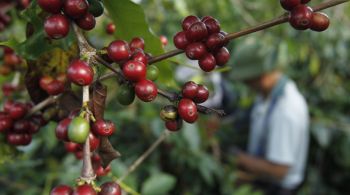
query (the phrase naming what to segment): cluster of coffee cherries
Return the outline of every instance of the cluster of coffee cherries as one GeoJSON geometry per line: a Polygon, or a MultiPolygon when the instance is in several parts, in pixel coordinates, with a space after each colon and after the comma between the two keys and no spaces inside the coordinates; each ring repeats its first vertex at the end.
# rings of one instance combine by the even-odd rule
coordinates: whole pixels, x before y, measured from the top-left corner
{"type": "MultiPolygon", "coordinates": [[[[132,83],[131,88],[128,93],[132,95],[131,89],[135,91],[134,92],[139,99],[145,102],[151,102],[157,97],[158,91],[157,87],[153,81],[157,79],[159,74],[159,70],[156,66],[152,65],[147,66],[149,57],[144,51],[145,44],[143,39],[139,37],[134,37],[130,43],[123,40],[118,40],[111,42],[107,49],[108,56],[110,60],[119,64],[125,78],[132,83]]],[[[132,103],[132,101],[127,101],[123,103],[132,103]]]]}
{"type": "Polygon", "coordinates": [[[55,77],[49,76],[51,75],[46,75],[42,77],[41,78],[39,84],[42,89],[47,92],[47,94],[55,96],[56,95],[63,93],[63,92],[65,88],[66,78],[66,74],[64,73],[60,73],[55,77]]]}
{"type": "Polygon", "coordinates": [[[30,103],[15,102],[11,100],[7,100],[4,104],[3,111],[0,112],[0,133],[6,134],[7,143],[13,145],[17,146],[24,145],[29,145],[32,140],[32,135],[37,133],[40,129],[40,127],[44,126],[46,123],[41,114],[33,115],[27,118],[26,115],[33,105],[30,103]]]}
{"type": "Polygon", "coordinates": [[[2,52],[1,56],[3,63],[0,67],[0,75],[4,75],[5,76],[9,74],[18,68],[18,64],[19,66],[22,62],[22,59],[10,48],[5,46],[3,47],[2,48],[3,52],[2,52]]]}
{"type": "Polygon", "coordinates": [[[202,85],[203,84],[198,84],[192,81],[187,81],[182,87],[182,92],[180,101],[178,103],[177,107],[173,105],[168,105],[162,108],[160,114],[161,118],[165,121],[165,125],[168,130],[173,131],[177,131],[181,129],[183,120],[189,123],[194,123],[198,119],[198,115],[197,104],[204,103],[208,99],[209,95],[209,91],[206,86],[202,85]]]}
{"type": "Polygon", "coordinates": [[[290,12],[289,18],[289,22],[292,27],[298,30],[302,30],[311,29],[311,30],[320,32],[326,30],[329,26],[330,23],[329,18],[326,14],[319,12],[313,12],[312,8],[306,5],[306,4],[310,2],[310,0],[280,0],[280,3],[282,7],[286,10],[290,12]]]}
{"type": "Polygon", "coordinates": [[[95,27],[96,23],[95,17],[98,17],[102,15],[104,10],[103,6],[101,2],[97,0],[42,0],[38,0],[39,6],[45,11],[52,14],[45,19],[44,26],[45,31],[50,38],[55,39],[59,39],[65,37],[69,33],[70,27],[70,19],[76,23],[81,29],[86,30],[91,30],[95,27]]]}
{"type": "Polygon", "coordinates": [[[216,19],[210,16],[206,16],[201,19],[195,16],[186,16],[182,22],[182,27],[183,31],[179,32],[175,35],[173,40],[175,45],[177,48],[185,51],[187,57],[192,60],[198,60],[199,66],[203,71],[208,72],[214,70],[216,66],[223,66],[228,62],[230,58],[230,54],[226,47],[224,47],[228,42],[225,38],[226,32],[221,31],[220,24],[216,19]]]}
{"type": "Polygon", "coordinates": [[[7,26],[10,25],[11,21],[11,16],[5,12],[10,9],[10,8],[13,4],[17,7],[15,8],[21,10],[28,7],[30,3],[30,0],[1,0],[0,5],[0,32],[6,29],[7,26]]]}
{"type": "Polygon", "coordinates": [[[114,182],[104,182],[100,187],[99,192],[97,192],[93,186],[88,184],[85,184],[78,186],[73,189],[72,187],[65,185],[61,185],[54,187],[50,193],[50,195],[121,195],[122,191],[118,183],[114,182]]]}

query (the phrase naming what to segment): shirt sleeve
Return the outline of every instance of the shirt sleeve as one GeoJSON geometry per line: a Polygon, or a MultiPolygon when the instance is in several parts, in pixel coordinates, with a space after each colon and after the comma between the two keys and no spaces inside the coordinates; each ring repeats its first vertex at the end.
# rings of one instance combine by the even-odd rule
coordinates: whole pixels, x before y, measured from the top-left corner
{"type": "Polygon", "coordinates": [[[298,140],[299,132],[297,128],[297,124],[295,120],[292,116],[288,116],[288,114],[282,113],[271,119],[269,136],[267,144],[266,156],[267,160],[278,164],[289,165],[293,165],[297,159],[296,158],[296,153],[298,145],[298,140]]]}

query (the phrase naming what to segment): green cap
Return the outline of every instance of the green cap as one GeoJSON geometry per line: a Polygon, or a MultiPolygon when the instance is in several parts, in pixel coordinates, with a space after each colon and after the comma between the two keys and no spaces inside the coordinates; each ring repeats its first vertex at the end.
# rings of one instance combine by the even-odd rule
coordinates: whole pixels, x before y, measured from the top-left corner
{"type": "Polygon", "coordinates": [[[265,73],[269,72],[282,66],[282,64],[278,62],[278,55],[279,45],[275,43],[261,40],[253,38],[248,38],[243,42],[239,43],[233,52],[232,58],[230,61],[231,68],[230,79],[237,80],[245,80],[257,77],[265,73]]]}

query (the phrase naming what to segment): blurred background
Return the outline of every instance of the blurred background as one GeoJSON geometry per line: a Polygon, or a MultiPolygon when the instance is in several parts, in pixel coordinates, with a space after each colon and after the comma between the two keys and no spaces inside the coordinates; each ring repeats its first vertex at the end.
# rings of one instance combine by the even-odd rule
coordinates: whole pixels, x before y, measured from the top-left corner
{"type": "MultiPolygon", "coordinates": [[[[279,53],[275,60],[288,64],[284,70],[296,83],[308,102],[310,114],[310,145],[306,173],[306,180],[299,194],[304,195],[341,195],[350,193],[350,119],[350,24],[350,3],[325,10],[331,20],[331,26],[327,31],[320,33],[309,31],[296,31],[286,23],[248,36],[267,42],[271,39],[278,43],[279,53]]],[[[189,195],[234,194],[241,195],[256,194],[249,185],[236,187],[237,173],[236,159],[232,148],[237,147],[245,150],[249,132],[249,114],[255,97],[254,93],[241,83],[230,80],[230,73],[235,70],[230,64],[214,73],[206,74],[196,70],[184,56],[180,55],[169,60],[170,69],[160,74],[174,75],[175,81],[157,83],[171,90],[178,90],[184,81],[175,74],[179,67],[188,67],[195,72],[186,79],[210,85],[211,96],[220,93],[212,82],[213,75],[222,75],[228,79],[226,87],[231,93],[225,98],[230,104],[224,109],[229,115],[220,119],[214,116],[201,115],[199,121],[193,125],[186,124],[181,131],[170,135],[137,170],[126,178],[125,183],[136,191],[145,194],[178,194],[189,195]]],[[[0,194],[48,194],[52,187],[61,183],[72,184],[80,173],[81,162],[65,151],[64,144],[56,139],[53,130],[57,124],[52,121],[42,129],[29,146],[13,148],[0,141],[0,194]]],[[[156,36],[163,35],[168,38],[169,43],[164,50],[171,50],[175,48],[172,42],[172,38],[176,32],[181,31],[181,20],[188,15],[204,16],[209,15],[218,19],[226,32],[235,32],[281,15],[283,10],[277,0],[222,0],[214,1],[192,0],[139,0],[135,1],[143,8],[150,27],[156,36]]],[[[123,174],[131,163],[139,157],[161,134],[165,128],[159,116],[159,110],[168,102],[159,98],[154,104],[146,104],[138,101],[125,108],[115,101],[116,88],[113,80],[104,82],[109,86],[108,102],[105,118],[113,120],[118,130],[111,138],[112,143],[116,149],[122,153],[122,157],[112,162],[110,173],[98,181],[101,182],[117,178],[123,174]]],[[[102,47],[107,45],[113,38],[105,34],[105,25],[111,21],[106,17],[101,17],[98,21],[98,28],[88,33],[89,39],[93,44],[102,47]]],[[[11,13],[14,21],[8,29],[0,34],[1,41],[6,41],[12,36],[19,37],[23,36],[23,20],[17,17],[15,13],[11,13]]],[[[247,36],[229,42],[228,49],[234,51],[247,36]]],[[[0,76],[0,84],[11,81],[14,75],[0,76]]],[[[310,5],[315,5],[322,0],[313,0],[310,5]]],[[[5,99],[1,93],[0,102],[5,99]]]]}

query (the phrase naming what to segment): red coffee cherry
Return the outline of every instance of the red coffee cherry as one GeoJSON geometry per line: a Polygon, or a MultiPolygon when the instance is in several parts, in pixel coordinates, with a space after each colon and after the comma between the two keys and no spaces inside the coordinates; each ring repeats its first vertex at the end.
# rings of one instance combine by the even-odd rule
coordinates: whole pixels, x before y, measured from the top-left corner
{"type": "Polygon", "coordinates": [[[69,32],[70,27],[70,23],[66,16],[65,16],[61,14],[55,14],[57,15],[52,15],[47,18],[46,19],[44,23],[44,28],[46,33],[50,38],[55,39],[59,39],[65,37],[66,37],[69,32]]]}
{"type": "Polygon", "coordinates": [[[73,153],[79,150],[79,144],[72,142],[65,142],[64,145],[67,152],[69,152],[73,153]]]}
{"type": "Polygon", "coordinates": [[[219,33],[213,33],[215,34],[211,34],[206,41],[206,43],[205,43],[207,47],[210,51],[215,51],[221,48],[225,45],[225,36],[223,34],[219,33]]]}
{"type": "Polygon", "coordinates": [[[170,121],[166,121],[165,124],[166,128],[170,131],[171,131],[175,132],[180,130],[181,129],[183,124],[183,120],[179,118],[180,119],[170,121]]]}
{"type": "Polygon", "coordinates": [[[207,50],[205,44],[201,42],[194,42],[196,43],[192,43],[186,47],[186,56],[190,59],[194,60],[198,60],[202,58],[203,56],[207,54],[207,50]]]}
{"type": "Polygon", "coordinates": [[[209,19],[215,19],[211,16],[205,16],[200,20],[203,22],[204,22],[209,19]]]}
{"type": "Polygon", "coordinates": [[[100,190],[99,195],[122,195],[122,191],[118,183],[114,182],[107,182],[101,185],[101,192],[100,190]]]}
{"type": "Polygon", "coordinates": [[[198,84],[198,92],[195,98],[194,97],[194,102],[198,103],[202,103],[206,101],[208,99],[209,95],[209,91],[206,86],[200,84],[199,86],[198,84]]]}
{"type": "Polygon", "coordinates": [[[95,27],[96,23],[95,17],[90,13],[86,13],[84,16],[75,20],[76,23],[81,29],[86,30],[88,31],[93,29],[95,27]]]}
{"type": "Polygon", "coordinates": [[[326,30],[329,26],[330,22],[329,18],[326,14],[318,12],[314,12],[312,15],[311,23],[310,28],[311,30],[320,32],[326,30]]]}
{"type": "Polygon", "coordinates": [[[222,66],[226,64],[229,60],[230,58],[230,54],[226,47],[223,47],[217,51],[214,55],[216,62],[216,63],[218,66],[222,66]]]}
{"type": "Polygon", "coordinates": [[[114,33],[116,29],[116,27],[113,23],[109,23],[108,25],[107,23],[106,30],[107,34],[114,34],[114,33]]]}
{"type": "Polygon", "coordinates": [[[15,86],[10,83],[4,83],[2,87],[2,91],[4,96],[8,96],[12,95],[12,93],[16,90],[16,86],[15,86]]]}
{"type": "Polygon", "coordinates": [[[4,61],[3,59],[4,64],[9,66],[14,67],[19,64],[21,63],[21,58],[15,54],[13,52],[12,54],[8,54],[4,55],[4,61]]]}
{"type": "Polygon", "coordinates": [[[286,10],[290,11],[296,7],[301,4],[301,0],[280,0],[280,3],[282,7],[286,10]]]}
{"type": "Polygon", "coordinates": [[[65,0],[64,3],[63,7],[64,9],[64,13],[70,17],[76,19],[84,16],[88,11],[88,2],[87,4],[86,0],[65,0]]]}
{"type": "Polygon", "coordinates": [[[25,104],[18,102],[14,103],[13,103],[9,109],[9,111],[8,112],[10,117],[15,120],[22,118],[26,115],[27,111],[27,109],[25,105],[25,104]]]}
{"type": "Polygon", "coordinates": [[[197,108],[195,103],[192,100],[184,98],[180,100],[178,104],[178,112],[181,118],[185,121],[189,123],[193,123],[197,120],[198,116],[197,108]]]}
{"type": "Polygon", "coordinates": [[[313,13],[312,9],[309,7],[304,5],[300,5],[296,7],[290,12],[290,15],[289,22],[291,26],[298,30],[305,30],[309,28],[310,26],[313,13]]]}
{"type": "Polygon", "coordinates": [[[180,49],[185,50],[186,48],[190,43],[190,40],[189,42],[186,36],[186,33],[183,31],[180,32],[178,32],[174,37],[173,41],[176,48],[180,49]]]}
{"type": "Polygon", "coordinates": [[[42,77],[41,78],[39,82],[40,87],[44,90],[47,90],[49,84],[54,80],[53,77],[46,75],[42,77]]]}
{"type": "Polygon", "coordinates": [[[185,83],[182,88],[182,96],[185,98],[192,99],[196,97],[198,90],[198,86],[195,82],[191,81],[189,81],[185,83]]]}
{"type": "Polygon", "coordinates": [[[192,25],[193,24],[200,21],[200,19],[198,17],[190,15],[191,16],[188,16],[185,18],[184,19],[182,22],[182,27],[184,31],[188,30],[192,25]]]}
{"type": "Polygon", "coordinates": [[[60,185],[58,186],[57,186],[51,190],[50,195],[71,195],[73,193],[73,189],[69,186],[65,185],[60,185]]]}
{"type": "Polygon", "coordinates": [[[1,113],[0,116],[0,133],[3,132],[5,132],[11,129],[13,125],[13,121],[11,117],[4,113],[1,113]]]}
{"type": "Polygon", "coordinates": [[[157,96],[158,91],[157,87],[152,81],[146,79],[139,81],[135,86],[135,92],[137,97],[141,100],[145,102],[150,102],[154,100],[157,96]]]}
{"type": "Polygon", "coordinates": [[[96,191],[93,188],[93,187],[87,184],[86,184],[76,187],[76,190],[75,188],[72,195],[97,195],[96,191]]]}
{"type": "Polygon", "coordinates": [[[185,31],[187,39],[191,42],[200,41],[208,37],[208,31],[206,25],[202,22],[197,22],[193,24],[192,24],[189,29],[185,31]]]}
{"type": "Polygon", "coordinates": [[[127,79],[130,81],[137,82],[146,78],[146,67],[143,63],[136,61],[131,60],[129,61],[123,65],[123,73],[126,79],[127,79]]]}
{"type": "Polygon", "coordinates": [[[71,122],[72,119],[68,118],[64,118],[66,119],[61,120],[58,124],[55,130],[55,132],[57,139],[64,141],[69,141],[68,134],[68,127],[71,122]]]}
{"type": "Polygon", "coordinates": [[[118,62],[130,59],[131,53],[129,46],[127,42],[122,40],[117,40],[110,43],[110,44],[107,49],[108,54],[109,58],[115,62],[118,62]]]}
{"type": "Polygon", "coordinates": [[[220,31],[221,30],[219,21],[213,18],[207,18],[204,22],[205,25],[207,29],[209,35],[213,34],[214,33],[219,33],[220,31]]]}
{"type": "Polygon", "coordinates": [[[214,56],[210,53],[207,53],[206,55],[199,60],[199,65],[202,70],[206,72],[209,72],[215,69],[216,65],[216,61],[214,56]]]}
{"type": "Polygon", "coordinates": [[[137,61],[143,63],[145,65],[149,64],[148,63],[148,59],[146,55],[143,51],[139,49],[140,50],[136,50],[133,55],[131,59],[135,61],[137,61]]]}
{"type": "MultiPolygon", "coordinates": [[[[94,134],[90,133],[89,135],[90,149],[91,152],[94,151],[99,147],[100,143],[100,139],[96,136],[94,134]]],[[[81,145],[81,149],[83,149],[83,145],[81,145]]]]}
{"type": "Polygon", "coordinates": [[[131,49],[135,49],[139,48],[143,50],[144,50],[145,44],[144,40],[140,37],[136,37],[132,39],[129,45],[129,46],[131,49]]]}
{"type": "Polygon", "coordinates": [[[83,151],[79,150],[75,152],[74,151],[74,156],[75,154],[76,159],[80,160],[83,159],[83,151]]]}
{"type": "Polygon", "coordinates": [[[46,92],[50,95],[56,95],[60,94],[64,91],[65,87],[63,82],[62,84],[62,82],[57,80],[58,79],[53,80],[46,88],[46,92]]]}
{"type": "Polygon", "coordinates": [[[54,14],[56,14],[60,12],[63,5],[63,1],[61,0],[38,0],[37,2],[38,4],[41,8],[42,9],[47,12],[54,14]]]}
{"type": "Polygon", "coordinates": [[[33,120],[32,118],[29,122],[28,120],[28,128],[27,132],[30,134],[35,134],[39,132],[41,125],[33,120]]]}
{"type": "Polygon", "coordinates": [[[161,42],[164,48],[167,44],[168,46],[168,40],[166,36],[162,35],[159,37],[161,42]]]}
{"type": "Polygon", "coordinates": [[[12,131],[16,133],[20,133],[23,134],[28,132],[29,124],[30,123],[26,120],[23,119],[19,120],[15,122],[14,123],[12,131]]]}
{"type": "Polygon", "coordinates": [[[82,86],[90,85],[92,83],[94,76],[94,72],[92,68],[85,62],[81,60],[73,60],[70,64],[68,68],[67,73],[68,79],[77,85],[82,86]]]}
{"type": "Polygon", "coordinates": [[[94,134],[101,136],[110,136],[114,133],[116,128],[115,127],[114,123],[112,121],[99,119],[93,124],[92,129],[94,134]]]}

